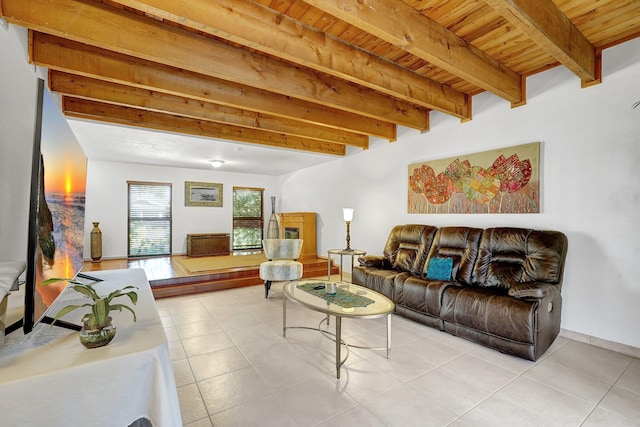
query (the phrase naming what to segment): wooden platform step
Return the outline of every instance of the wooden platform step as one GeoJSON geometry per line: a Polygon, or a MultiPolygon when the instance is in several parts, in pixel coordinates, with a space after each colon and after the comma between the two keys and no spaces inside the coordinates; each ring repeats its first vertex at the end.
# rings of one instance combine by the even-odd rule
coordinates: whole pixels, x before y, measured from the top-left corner
{"type": "MultiPolygon", "coordinates": [[[[252,267],[236,268],[212,271],[205,274],[149,281],[155,298],[160,298],[200,293],[246,286],[256,285],[265,283],[259,278],[259,267],[254,266],[252,267]]],[[[303,260],[303,278],[322,277],[327,275],[327,261],[322,259],[314,259],[312,260],[303,260]]],[[[331,274],[339,274],[339,270],[337,266],[332,263],[331,274]]]]}

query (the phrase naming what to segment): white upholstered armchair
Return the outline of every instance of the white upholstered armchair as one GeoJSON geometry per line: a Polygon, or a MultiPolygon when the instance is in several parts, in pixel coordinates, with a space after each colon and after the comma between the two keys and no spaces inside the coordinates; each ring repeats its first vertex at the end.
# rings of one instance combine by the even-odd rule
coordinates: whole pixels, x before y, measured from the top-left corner
{"type": "Polygon", "coordinates": [[[260,278],[264,280],[265,290],[265,298],[268,298],[268,294],[272,281],[287,281],[301,279],[303,272],[303,264],[297,261],[304,241],[300,239],[266,239],[262,241],[265,254],[268,260],[260,265],[260,278]]]}

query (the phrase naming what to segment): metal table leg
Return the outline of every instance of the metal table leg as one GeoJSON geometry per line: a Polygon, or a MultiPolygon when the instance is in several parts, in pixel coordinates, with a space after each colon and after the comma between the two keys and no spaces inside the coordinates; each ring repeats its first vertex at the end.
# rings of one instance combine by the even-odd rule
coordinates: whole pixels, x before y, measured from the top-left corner
{"type": "Polygon", "coordinates": [[[328,253],[328,271],[327,280],[330,281],[331,279],[331,264],[332,260],[331,253],[328,253]]]}
{"type": "Polygon", "coordinates": [[[336,347],[336,365],[337,379],[340,379],[341,357],[341,316],[335,316],[336,320],[336,341],[335,339],[336,347]]]}
{"type": "Polygon", "coordinates": [[[387,354],[386,356],[388,360],[390,358],[391,342],[391,314],[388,314],[387,317],[387,347],[387,354]]]}
{"type": "Polygon", "coordinates": [[[286,295],[283,295],[283,337],[286,337],[286,302],[287,298],[286,295]]]}

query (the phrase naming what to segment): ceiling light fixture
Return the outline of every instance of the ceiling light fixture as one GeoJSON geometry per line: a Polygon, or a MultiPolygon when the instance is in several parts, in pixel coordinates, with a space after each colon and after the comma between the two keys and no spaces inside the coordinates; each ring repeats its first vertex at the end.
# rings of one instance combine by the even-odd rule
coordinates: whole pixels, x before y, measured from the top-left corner
{"type": "Polygon", "coordinates": [[[210,165],[214,168],[218,168],[222,166],[225,162],[226,161],[220,160],[209,160],[210,165]]]}

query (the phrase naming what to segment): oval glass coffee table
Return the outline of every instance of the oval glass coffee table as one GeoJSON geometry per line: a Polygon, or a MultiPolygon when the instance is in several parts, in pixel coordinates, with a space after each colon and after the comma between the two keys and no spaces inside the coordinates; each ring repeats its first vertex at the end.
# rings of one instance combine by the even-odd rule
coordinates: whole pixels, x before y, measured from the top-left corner
{"type": "Polygon", "coordinates": [[[337,283],[335,295],[327,294],[326,285],[333,283],[325,280],[298,280],[287,283],[283,288],[283,336],[286,337],[286,329],[307,329],[316,330],[332,337],[336,344],[336,373],[338,380],[340,376],[340,369],[347,359],[349,354],[349,346],[341,337],[341,322],[343,317],[348,318],[373,319],[386,316],[386,347],[368,347],[352,345],[350,347],[377,350],[386,350],[386,355],[388,359],[391,348],[391,315],[394,309],[394,303],[384,295],[367,288],[349,283],[341,282],[337,283]],[[301,326],[287,326],[286,319],[286,308],[287,300],[293,301],[309,309],[323,313],[327,315],[316,328],[301,326]],[[335,334],[321,328],[324,322],[328,327],[331,315],[335,317],[335,334]],[[347,352],[344,358],[341,358],[341,348],[343,344],[347,352]]]}

